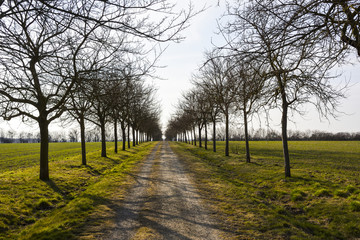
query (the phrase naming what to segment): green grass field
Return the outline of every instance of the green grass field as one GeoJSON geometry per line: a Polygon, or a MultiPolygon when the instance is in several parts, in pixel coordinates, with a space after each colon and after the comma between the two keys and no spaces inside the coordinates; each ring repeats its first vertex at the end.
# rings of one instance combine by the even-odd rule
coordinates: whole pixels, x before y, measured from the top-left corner
{"type": "Polygon", "coordinates": [[[124,193],[118,189],[125,189],[127,174],[136,167],[136,163],[142,160],[151,150],[156,143],[145,143],[117,154],[114,153],[114,143],[108,143],[108,158],[100,158],[100,143],[87,143],[87,150],[88,166],[81,166],[81,156],[80,143],[50,143],[49,162],[51,180],[46,182],[39,180],[39,144],[0,144],[0,239],[76,239],[93,226],[105,219],[96,217],[91,220],[91,224],[86,222],[94,215],[105,216],[113,197],[121,198],[124,193]]]}
{"type": "MultiPolygon", "coordinates": [[[[29,143],[27,144],[0,144],[0,173],[11,170],[16,170],[20,168],[26,168],[32,166],[38,165],[39,161],[40,143],[29,143]]],[[[78,143],[49,143],[49,161],[64,159],[77,155],[81,152],[81,145],[78,143]]],[[[87,154],[95,151],[99,151],[101,146],[99,142],[95,143],[87,143],[87,154]]]]}
{"type": "Polygon", "coordinates": [[[224,157],[224,142],[218,142],[218,153],[212,153],[211,142],[208,151],[185,143],[171,143],[172,148],[185,162],[194,177],[199,188],[208,198],[208,202],[218,213],[222,221],[224,229],[238,235],[240,239],[356,239],[360,237],[360,142],[313,142],[309,141],[297,142],[289,142],[291,169],[292,177],[285,179],[281,142],[250,142],[252,160],[250,164],[245,163],[244,142],[230,142],[230,157],[224,157]]]}

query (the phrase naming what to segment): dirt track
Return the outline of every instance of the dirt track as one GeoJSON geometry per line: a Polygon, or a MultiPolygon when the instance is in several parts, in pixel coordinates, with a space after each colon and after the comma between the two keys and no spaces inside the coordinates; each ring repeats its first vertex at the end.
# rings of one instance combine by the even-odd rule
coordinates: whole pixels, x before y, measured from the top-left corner
{"type": "Polygon", "coordinates": [[[202,204],[198,193],[196,189],[189,179],[184,168],[177,157],[172,151],[167,142],[164,142],[157,145],[145,162],[142,168],[136,177],[136,182],[127,195],[118,214],[117,225],[116,230],[108,237],[111,239],[204,239],[208,240],[215,239],[222,239],[220,236],[219,226],[209,217],[209,213],[202,204]]]}

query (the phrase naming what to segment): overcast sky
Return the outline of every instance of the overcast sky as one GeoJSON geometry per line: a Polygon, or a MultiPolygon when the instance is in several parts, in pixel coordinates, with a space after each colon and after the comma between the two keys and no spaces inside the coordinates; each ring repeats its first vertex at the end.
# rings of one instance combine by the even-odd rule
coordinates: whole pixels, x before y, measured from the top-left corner
{"type": "MultiPolygon", "coordinates": [[[[193,1],[198,9],[204,4],[211,2],[216,2],[215,4],[194,18],[189,28],[181,34],[187,38],[179,44],[171,44],[160,60],[160,65],[166,65],[166,69],[160,69],[157,71],[158,75],[167,80],[156,80],[155,83],[159,88],[158,95],[162,105],[162,123],[165,126],[171,115],[175,110],[175,106],[181,97],[181,93],[191,88],[191,74],[196,72],[196,70],[203,61],[205,50],[210,50],[213,46],[212,41],[221,45],[221,37],[216,35],[217,29],[217,24],[216,20],[220,17],[224,10],[223,6],[218,6],[216,1],[197,0],[193,1]]],[[[352,65],[342,66],[335,70],[344,74],[333,84],[337,84],[342,81],[349,80],[351,86],[347,92],[348,98],[341,101],[341,105],[339,109],[342,112],[337,119],[331,118],[328,120],[324,119],[320,120],[317,112],[311,105],[303,107],[308,113],[303,116],[296,115],[291,118],[294,123],[290,123],[290,128],[294,130],[319,130],[335,132],[345,131],[352,132],[356,132],[360,131],[360,60],[353,56],[352,65]]],[[[280,114],[274,112],[272,115],[272,122],[271,126],[276,130],[280,130],[280,114]]],[[[259,126],[255,120],[252,127],[256,128],[259,126]]]]}

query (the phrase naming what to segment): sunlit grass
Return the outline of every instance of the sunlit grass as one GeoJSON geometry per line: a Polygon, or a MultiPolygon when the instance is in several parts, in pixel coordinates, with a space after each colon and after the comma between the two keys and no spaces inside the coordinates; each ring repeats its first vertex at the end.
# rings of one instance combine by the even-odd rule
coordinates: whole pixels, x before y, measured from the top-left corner
{"type": "Polygon", "coordinates": [[[208,196],[210,203],[218,209],[224,223],[224,227],[236,232],[241,238],[282,239],[350,239],[360,237],[360,213],[359,209],[360,191],[360,142],[289,142],[292,177],[285,180],[281,142],[250,142],[252,160],[250,164],[245,163],[244,142],[231,142],[230,146],[238,146],[238,154],[230,150],[230,157],[224,157],[224,142],[218,143],[218,153],[213,153],[210,146],[208,151],[186,144],[171,144],[172,148],[179,154],[189,167],[197,181],[199,188],[208,196]]]}
{"type": "MultiPolygon", "coordinates": [[[[3,164],[0,176],[0,239],[21,239],[70,239],[75,237],[74,232],[79,231],[85,221],[94,211],[98,211],[109,196],[121,192],[118,188],[123,184],[126,174],[133,168],[135,163],[144,158],[150,151],[156,143],[144,143],[139,146],[114,154],[114,143],[108,143],[108,158],[100,157],[100,143],[94,143],[88,144],[88,166],[82,166],[79,144],[73,143],[58,143],[50,145],[50,154],[52,159],[49,164],[51,181],[39,181],[39,169],[34,160],[40,156],[35,152],[36,144],[13,144],[8,150],[1,149],[1,153],[5,151],[8,161],[13,161],[13,166],[6,168],[3,164]],[[24,164],[23,160],[29,158],[29,164],[24,164]],[[17,154],[21,156],[28,156],[17,160],[17,154]]],[[[6,163],[5,153],[1,159],[6,163]]]]}
{"type": "MultiPolygon", "coordinates": [[[[30,166],[39,165],[40,149],[40,143],[25,143],[18,144],[10,143],[8,144],[0,144],[0,173],[6,171],[12,170],[16,170],[20,168],[25,168],[30,166]]],[[[49,143],[49,161],[57,160],[81,154],[81,143],[49,143]]],[[[101,146],[99,142],[93,143],[86,143],[87,153],[90,153],[99,150],[101,146]]]]}

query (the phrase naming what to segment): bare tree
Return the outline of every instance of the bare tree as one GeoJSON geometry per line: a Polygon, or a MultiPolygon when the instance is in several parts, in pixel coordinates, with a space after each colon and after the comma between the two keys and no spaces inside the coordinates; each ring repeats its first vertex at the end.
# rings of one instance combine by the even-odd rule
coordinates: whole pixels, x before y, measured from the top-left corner
{"type": "Polygon", "coordinates": [[[101,157],[107,157],[106,148],[106,125],[110,119],[110,113],[112,110],[112,104],[111,104],[114,94],[118,94],[113,90],[117,85],[118,79],[114,79],[112,74],[108,72],[104,72],[100,73],[94,74],[92,79],[89,79],[89,89],[87,90],[90,94],[88,95],[90,96],[89,101],[91,101],[91,108],[87,116],[87,120],[98,126],[100,128],[101,136],[101,157]]]}
{"type": "Polygon", "coordinates": [[[144,121],[150,114],[152,108],[157,108],[159,105],[155,104],[154,97],[155,90],[152,86],[148,86],[143,83],[140,79],[133,83],[134,87],[133,96],[129,106],[130,112],[131,125],[133,132],[133,146],[138,145],[138,140],[139,132],[144,121]]]}
{"type": "MultiPolygon", "coordinates": [[[[179,138],[176,136],[180,135],[180,141],[184,141],[185,140],[186,132],[189,131],[191,132],[193,130],[191,126],[195,124],[194,121],[193,115],[191,113],[190,115],[188,111],[185,111],[184,106],[183,104],[179,103],[179,105],[177,109],[177,112],[173,115],[171,119],[168,123],[166,133],[165,131],[166,138],[170,140],[179,138]]],[[[187,101],[184,98],[183,101],[187,101]]]]}
{"type": "Polygon", "coordinates": [[[78,80],[75,89],[70,93],[70,97],[67,108],[69,113],[72,118],[76,120],[79,124],[80,130],[81,152],[82,156],[82,164],[87,166],[86,153],[85,122],[87,114],[88,114],[91,107],[91,100],[90,102],[87,90],[88,88],[87,83],[87,79],[83,78],[78,80]]]}
{"type": "Polygon", "coordinates": [[[248,125],[249,119],[254,112],[258,112],[263,103],[265,99],[262,98],[266,89],[265,82],[266,78],[261,65],[257,60],[250,61],[246,61],[246,59],[241,59],[241,56],[234,57],[230,56],[233,61],[234,65],[231,71],[230,70],[231,77],[236,79],[236,84],[240,87],[238,87],[236,92],[233,93],[237,95],[236,105],[236,109],[242,112],[243,121],[244,125],[245,147],[246,151],[246,162],[250,163],[250,153],[249,140],[248,125]]]}
{"type": "MultiPolygon", "coordinates": [[[[340,50],[344,50],[349,46],[354,48],[357,52],[358,56],[360,56],[360,2],[356,0],[339,1],[337,0],[290,0],[285,3],[277,0],[275,6],[270,9],[267,9],[275,13],[279,13],[279,9],[290,12],[291,14],[289,18],[283,18],[283,22],[278,23],[282,25],[296,24],[301,31],[301,33],[296,36],[302,38],[307,34],[327,32],[322,41],[330,41],[339,45],[340,50]]],[[[263,1],[262,5],[266,5],[263,1]]]]}
{"type": "Polygon", "coordinates": [[[78,131],[77,129],[73,129],[69,132],[68,137],[69,135],[69,141],[72,142],[78,142],[78,131]]]}
{"type": "Polygon", "coordinates": [[[343,91],[334,88],[330,83],[331,76],[328,75],[329,71],[338,60],[338,55],[328,48],[324,48],[322,41],[322,37],[318,32],[306,35],[293,42],[293,36],[299,33],[297,24],[288,25],[284,28],[278,28],[283,19],[289,18],[291,13],[284,10],[279,14],[273,14],[266,10],[272,2],[267,2],[267,6],[254,2],[243,8],[239,6],[235,6],[229,9],[229,15],[234,16],[234,21],[228,23],[222,30],[225,33],[233,36],[232,41],[229,42],[229,46],[237,51],[261,62],[266,64],[268,104],[270,107],[277,107],[281,109],[282,113],[281,123],[282,129],[282,137],[285,167],[285,177],[290,177],[290,162],[288,146],[287,128],[288,124],[288,115],[289,111],[300,111],[300,106],[305,103],[312,103],[317,107],[321,114],[334,113],[339,100],[344,96],[343,91]],[[247,37],[250,33],[252,37],[247,37]]]}
{"type": "MultiPolygon", "coordinates": [[[[197,82],[197,77],[198,76],[194,75],[194,83],[197,87],[199,92],[201,92],[202,100],[201,110],[204,118],[205,128],[206,132],[205,133],[205,144],[207,141],[207,126],[208,122],[211,122],[212,124],[213,129],[212,133],[213,137],[213,151],[216,152],[216,124],[220,119],[221,110],[220,109],[216,101],[217,100],[213,98],[213,95],[209,93],[208,89],[203,89],[201,88],[205,85],[198,85],[197,82]]],[[[207,145],[205,145],[206,150],[207,149],[207,145]]]]}
{"type": "Polygon", "coordinates": [[[176,12],[173,4],[169,4],[167,0],[141,1],[119,1],[113,0],[107,1],[93,0],[88,1],[68,0],[64,1],[1,1],[0,50],[0,114],[7,120],[17,117],[22,117],[24,121],[33,120],[39,124],[41,140],[40,161],[40,179],[49,180],[48,157],[48,126],[54,120],[60,117],[65,110],[65,104],[68,100],[69,95],[79,77],[81,70],[88,71],[87,65],[84,69],[82,63],[93,51],[87,51],[92,47],[91,42],[99,42],[104,43],[104,33],[115,38],[122,34],[155,42],[177,41],[182,40],[178,33],[186,27],[189,19],[193,16],[192,8],[176,12]]]}
{"type": "Polygon", "coordinates": [[[228,60],[228,59],[219,56],[215,53],[208,54],[206,63],[204,65],[200,70],[197,83],[205,92],[210,98],[214,99],[214,103],[221,111],[225,118],[225,139],[226,143],[225,150],[225,156],[229,156],[229,117],[230,113],[233,109],[236,100],[236,96],[234,93],[238,87],[236,83],[236,79],[232,77],[230,73],[232,66],[228,60]]]}
{"type": "MultiPolygon", "coordinates": [[[[48,125],[62,114],[65,108],[63,108],[70,90],[74,86],[74,81],[67,77],[63,78],[59,73],[63,70],[69,57],[71,50],[67,44],[66,33],[71,30],[71,26],[74,22],[74,17],[57,12],[45,6],[39,2],[29,2],[27,1],[12,5],[12,1],[7,1],[8,7],[14,13],[2,18],[2,23],[0,29],[0,69],[1,73],[0,86],[0,107],[1,115],[7,120],[21,116],[24,120],[33,119],[39,124],[41,140],[40,165],[40,179],[45,180],[49,179],[48,160],[48,125]]],[[[76,58],[75,55],[70,58],[76,58]]]]}
{"type": "MultiPolygon", "coordinates": [[[[196,139],[196,134],[195,130],[197,125],[198,135],[198,139],[199,147],[202,147],[202,137],[201,133],[204,126],[205,120],[204,121],[205,112],[203,108],[205,104],[202,94],[197,88],[194,88],[183,95],[183,101],[179,103],[179,109],[181,109],[184,113],[184,115],[188,115],[191,116],[193,131],[194,135],[194,139],[196,139]]],[[[195,147],[196,145],[196,140],[195,142],[195,147]]]]}

